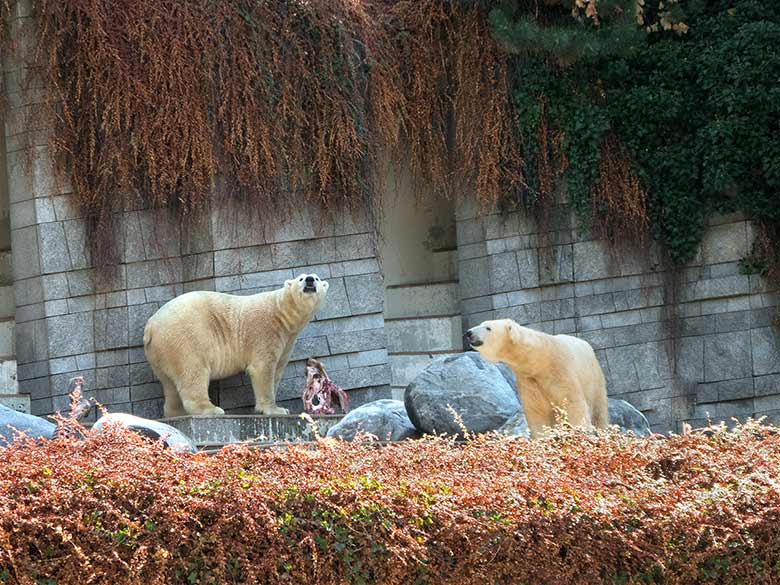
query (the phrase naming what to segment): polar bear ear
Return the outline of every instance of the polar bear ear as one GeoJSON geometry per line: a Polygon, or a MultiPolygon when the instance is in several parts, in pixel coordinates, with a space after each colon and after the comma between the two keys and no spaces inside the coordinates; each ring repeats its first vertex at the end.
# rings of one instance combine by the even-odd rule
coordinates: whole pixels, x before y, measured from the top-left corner
{"type": "Polygon", "coordinates": [[[284,287],[286,288],[290,288],[295,282],[295,280],[293,279],[289,279],[284,282],[284,287]]]}
{"type": "Polygon", "coordinates": [[[329,283],[328,282],[323,280],[321,283],[320,283],[324,291],[327,291],[329,287],[329,283]]]}

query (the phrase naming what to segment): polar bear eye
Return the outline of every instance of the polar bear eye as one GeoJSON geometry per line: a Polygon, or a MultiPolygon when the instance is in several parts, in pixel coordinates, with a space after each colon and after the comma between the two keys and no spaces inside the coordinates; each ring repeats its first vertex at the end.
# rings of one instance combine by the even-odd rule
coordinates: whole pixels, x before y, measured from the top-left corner
{"type": "Polygon", "coordinates": [[[486,325],[486,330],[489,331],[491,331],[491,327],[487,326],[486,325]]]}

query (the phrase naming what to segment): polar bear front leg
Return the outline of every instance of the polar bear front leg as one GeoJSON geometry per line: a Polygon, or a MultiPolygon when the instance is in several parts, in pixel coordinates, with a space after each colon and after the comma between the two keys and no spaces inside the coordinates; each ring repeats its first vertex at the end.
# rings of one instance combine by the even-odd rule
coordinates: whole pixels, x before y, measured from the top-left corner
{"type": "Polygon", "coordinates": [[[592,429],[593,425],[591,419],[590,408],[584,399],[568,402],[565,408],[568,422],[572,427],[577,428],[592,429]]]}
{"type": "Polygon", "coordinates": [[[284,371],[288,365],[290,356],[292,351],[295,339],[288,343],[283,352],[277,363],[275,370],[274,381],[274,385],[278,386],[283,377],[284,371]]]}
{"type": "Polygon", "coordinates": [[[529,409],[525,411],[526,421],[528,425],[530,435],[532,439],[541,438],[548,434],[553,423],[552,417],[546,416],[537,412],[535,412],[529,409]]]}
{"type": "Polygon", "coordinates": [[[266,415],[284,415],[289,414],[288,409],[276,406],[275,393],[275,370],[276,364],[271,365],[267,364],[251,365],[246,371],[250,377],[255,397],[255,413],[266,415]]]}

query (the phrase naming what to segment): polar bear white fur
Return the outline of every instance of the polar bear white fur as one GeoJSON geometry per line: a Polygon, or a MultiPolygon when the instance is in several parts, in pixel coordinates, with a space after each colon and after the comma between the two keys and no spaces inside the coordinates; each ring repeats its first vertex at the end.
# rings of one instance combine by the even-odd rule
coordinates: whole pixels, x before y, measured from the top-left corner
{"type": "Polygon", "coordinates": [[[276,390],[298,334],[323,305],[329,285],[315,274],[303,274],[295,279],[287,280],[282,288],[249,296],[241,296],[205,291],[190,292],[177,297],[165,304],[148,320],[144,332],[144,349],[149,363],[164,389],[164,413],[166,417],[186,415],[222,415],[225,411],[211,403],[208,394],[209,380],[225,378],[246,371],[251,380],[255,399],[255,412],[268,415],[287,414],[289,410],[276,406],[276,390]]]}
{"type": "Polygon", "coordinates": [[[554,426],[556,407],[566,413],[568,423],[575,427],[593,428],[608,428],[608,402],[604,375],[592,347],[586,341],[567,335],[551,335],[524,327],[509,319],[486,321],[468,330],[465,336],[470,345],[489,361],[506,363],[516,375],[518,396],[522,404],[532,438],[544,435],[547,428],[554,426]]]}

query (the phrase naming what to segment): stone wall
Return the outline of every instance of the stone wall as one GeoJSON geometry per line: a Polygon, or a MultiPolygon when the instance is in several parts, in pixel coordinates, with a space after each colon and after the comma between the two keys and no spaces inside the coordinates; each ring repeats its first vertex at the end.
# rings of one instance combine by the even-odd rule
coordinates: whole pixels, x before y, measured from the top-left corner
{"type": "MultiPolygon", "coordinates": [[[[279,288],[285,280],[303,272],[315,272],[331,282],[327,304],[299,338],[278,391],[279,403],[299,412],[304,359],[310,356],[322,357],[332,376],[351,393],[353,404],[388,395],[389,372],[383,322],[383,285],[366,222],[346,218],[316,230],[309,213],[300,212],[276,229],[266,231],[249,220],[251,213],[242,207],[215,209],[195,225],[181,226],[163,211],[130,210],[117,217],[116,242],[122,262],[110,278],[100,278],[90,263],[85,246],[84,225],[69,195],[14,189],[13,246],[16,270],[18,359],[20,391],[31,393],[33,414],[47,413],[65,407],[67,379],[81,373],[98,400],[114,411],[126,411],[148,417],[161,417],[162,392],[145,360],[142,345],[143,329],[148,318],[166,301],[189,290],[213,290],[243,295],[279,288]]],[[[254,405],[247,377],[239,376],[212,384],[213,400],[228,411],[241,412],[254,405]]],[[[13,177],[23,171],[17,165],[11,172],[13,177]]]]}
{"type": "Polygon", "coordinates": [[[650,245],[641,253],[611,253],[604,243],[578,233],[575,220],[562,204],[547,218],[543,231],[528,215],[491,213],[481,217],[472,204],[459,204],[457,228],[462,305],[466,327],[486,319],[507,317],[549,333],[578,335],[592,344],[608,379],[608,391],[611,397],[624,398],[643,411],[657,431],[679,430],[682,421],[698,427],[711,420],[767,415],[770,420],[780,421],[780,349],[778,297],[759,276],[742,274],[738,261],[749,252],[752,239],[751,223],[738,216],[712,218],[696,260],[673,275],[664,269],[657,249],[650,245]]]}

